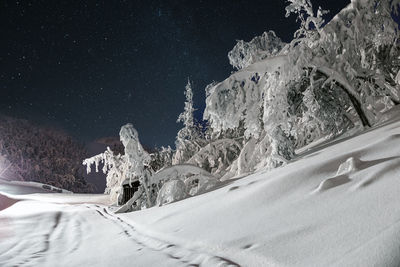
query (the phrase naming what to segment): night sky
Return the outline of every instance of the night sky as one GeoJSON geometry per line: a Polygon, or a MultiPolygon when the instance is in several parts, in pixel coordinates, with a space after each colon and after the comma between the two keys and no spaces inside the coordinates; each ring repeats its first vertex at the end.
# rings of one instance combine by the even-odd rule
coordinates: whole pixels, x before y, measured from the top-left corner
{"type": "MultiPolygon", "coordinates": [[[[40,123],[61,128],[85,142],[101,137],[118,135],[120,126],[130,121],[138,129],[141,142],[148,146],[173,145],[177,130],[183,126],[176,123],[177,116],[184,108],[184,89],[188,76],[193,81],[195,106],[199,109],[196,116],[201,118],[205,97],[204,89],[207,84],[227,78],[232,70],[226,54],[233,48],[236,39],[249,40],[267,30],[273,30],[285,41],[290,41],[296,28],[295,17],[285,18],[285,0],[167,1],[74,1],[70,0],[44,1],[13,1],[1,0],[0,8],[0,113],[28,119],[40,123]]],[[[349,0],[326,0],[313,3],[331,11],[330,17],[347,5],[349,0]]]]}

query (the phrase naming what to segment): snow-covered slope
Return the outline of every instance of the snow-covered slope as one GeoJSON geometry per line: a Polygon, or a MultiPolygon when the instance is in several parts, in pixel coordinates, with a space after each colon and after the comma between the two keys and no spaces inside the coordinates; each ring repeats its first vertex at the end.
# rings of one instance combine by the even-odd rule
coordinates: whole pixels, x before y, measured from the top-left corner
{"type": "Polygon", "coordinates": [[[206,266],[400,266],[400,149],[400,121],[398,112],[395,118],[381,126],[354,137],[319,146],[286,166],[269,172],[264,171],[239,179],[217,190],[168,205],[126,214],[114,214],[104,206],[89,204],[75,205],[57,204],[35,201],[20,201],[0,212],[0,266],[94,266],[187,266],[191,264],[206,266]]]}

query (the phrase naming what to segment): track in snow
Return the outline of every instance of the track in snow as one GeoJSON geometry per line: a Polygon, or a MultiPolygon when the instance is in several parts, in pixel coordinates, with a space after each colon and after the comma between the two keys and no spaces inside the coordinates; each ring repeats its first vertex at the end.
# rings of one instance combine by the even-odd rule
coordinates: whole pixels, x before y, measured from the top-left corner
{"type": "Polygon", "coordinates": [[[108,212],[106,209],[96,205],[87,205],[87,208],[95,210],[98,215],[107,220],[109,220],[121,228],[123,234],[142,248],[150,249],[156,252],[163,253],[172,259],[178,261],[180,265],[187,266],[234,266],[239,267],[240,265],[227,258],[191,249],[156,238],[142,233],[133,226],[116,215],[108,212]]]}
{"type": "Polygon", "coordinates": [[[1,248],[0,253],[0,266],[41,266],[45,265],[49,262],[49,258],[66,257],[78,249],[82,241],[82,234],[86,229],[84,225],[85,219],[77,213],[73,215],[69,214],[67,215],[60,211],[28,216],[21,220],[10,220],[7,225],[1,225],[8,231],[11,236],[16,236],[16,238],[9,238],[6,236],[2,238],[2,242],[8,242],[7,246],[1,248]]]}

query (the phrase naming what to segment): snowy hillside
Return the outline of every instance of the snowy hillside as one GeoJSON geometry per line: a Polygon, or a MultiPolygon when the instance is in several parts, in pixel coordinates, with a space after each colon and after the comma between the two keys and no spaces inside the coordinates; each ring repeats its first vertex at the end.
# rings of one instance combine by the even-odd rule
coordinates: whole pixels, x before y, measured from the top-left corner
{"type": "MultiPolygon", "coordinates": [[[[393,113],[395,119],[355,137],[334,142],[329,145],[321,144],[286,166],[268,172],[264,171],[236,180],[220,189],[168,205],[116,216],[107,206],[89,204],[71,205],[66,203],[79,201],[80,195],[64,195],[63,204],[47,203],[52,200],[44,194],[35,194],[35,199],[44,201],[21,201],[0,212],[1,227],[0,266],[127,266],[186,266],[190,265],[215,266],[398,266],[400,262],[399,220],[400,216],[400,185],[399,181],[400,165],[399,137],[400,133],[399,113],[393,113]]],[[[21,195],[16,198],[28,198],[21,195]]]]}
{"type": "MultiPolygon", "coordinates": [[[[295,15],[299,26],[291,42],[285,43],[270,30],[248,42],[239,41],[228,55],[229,61],[236,70],[222,82],[214,82],[206,87],[206,103],[203,122],[194,118],[193,83],[188,79],[183,110],[176,121],[183,124],[176,136],[175,149],[169,146],[146,150],[140,142],[139,133],[131,122],[121,126],[118,139],[103,139],[103,144],[114,145],[101,153],[86,159],[73,155],[74,163],[83,161],[88,173],[102,171],[106,176],[105,195],[73,194],[43,184],[0,182],[0,266],[314,266],[400,266],[400,182],[400,71],[399,26],[394,17],[400,12],[400,0],[353,0],[329,22],[325,21],[326,10],[314,8],[310,0],[287,0],[286,16],[295,15]]],[[[8,138],[0,146],[8,157],[0,158],[4,174],[16,166],[21,170],[36,172],[42,182],[58,173],[44,156],[80,152],[67,138],[67,153],[57,149],[60,137],[25,138],[30,135],[20,134],[26,142],[17,142],[14,133],[7,133],[8,138]],[[41,175],[39,162],[49,165],[45,175],[41,175]],[[48,142],[48,154],[35,145],[48,142]]],[[[61,176],[64,188],[75,185],[83,189],[89,187],[85,182],[63,172],[61,176]]],[[[71,171],[70,164],[59,161],[65,171],[71,171]]],[[[72,170],[78,176],[80,167],[72,170]]]]}

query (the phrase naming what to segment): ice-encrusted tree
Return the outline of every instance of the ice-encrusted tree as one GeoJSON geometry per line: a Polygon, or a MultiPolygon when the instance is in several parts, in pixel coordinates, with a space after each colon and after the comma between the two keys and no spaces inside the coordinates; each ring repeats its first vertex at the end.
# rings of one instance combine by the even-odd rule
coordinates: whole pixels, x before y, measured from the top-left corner
{"type": "MultiPolygon", "coordinates": [[[[308,70],[309,75],[317,75],[325,78],[324,85],[333,85],[342,90],[347,96],[348,101],[364,126],[369,126],[374,123],[379,112],[379,103],[383,103],[388,109],[399,100],[399,88],[395,87],[395,76],[398,70],[398,54],[397,44],[398,36],[398,27],[390,13],[397,11],[396,1],[375,1],[353,0],[351,4],[334,17],[326,26],[322,27],[324,22],[321,16],[325,13],[320,9],[315,15],[310,1],[303,0],[293,0],[287,9],[287,16],[291,13],[295,13],[302,22],[300,29],[296,33],[289,55],[293,65],[299,71],[308,70]]],[[[326,86],[319,89],[330,88],[326,86]]]]}
{"type": "Polygon", "coordinates": [[[107,176],[107,186],[105,192],[106,193],[110,194],[110,199],[112,203],[120,202],[123,191],[123,184],[127,181],[131,182],[136,179],[138,179],[140,183],[139,189],[134,195],[130,201],[125,207],[124,212],[132,208],[132,204],[136,203],[135,209],[139,209],[143,207],[149,207],[153,206],[157,195],[151,191],[151,185],[148,178],[151,176],[149,165],[151,159],[149,154],[145,151],[140,143],[137,131],[132,124],[129,123],[121,127],[120,133],[120,139],[124,147],[124,155],[119,154],[115,155],[108,146],[105,152],[90,158],[84,160],[83,163],[87,168],[87,172],[91,173],[91,166],[95,165],[96,173],[100,164],[104,164],[102,170],[107,176]]]}
{"type": "Polygon", "coordinates": [[[332,30],[347,29],[339,38],[341,44],[346,44],[343,48],[340,54],[341,61],[347,63],[344,67],[349,81],[355,86],[362,102],[374,116],[373,119],[378,116],[381,110],[386,110],[399,103],[400,95],[400,91],[395,79],[400,67],[399,56],[399,34],[398,23],[393,19],[393,15],[398,14],[400,1],[378,0],[376,1],[352,0],[353,9],[346,10],[336,19],[342,23],[331,24],[332,30]]]}
{"type": "Polygon", "coordinates": [[[172,160],[172,164],[177,164],[184,163],[194,155],[201,147],[199,143],[200,137],[200,131],[198,126],[195,122],[194,117],[193,94],[191,81],[189,79],[185,87],[185,94],[186,102],[185,100],[184,110],[178,117],[177,122],[183,122],[183,128],[178,131],[175,144],[176,146],[176,150],[174,156],[172,160]]]}
{"type": "Polygon", "coordinates": [[[357,123],[368,127],[379,117],[379,113],[388,109],[399,102],[399,67],[398,26],[390,15],[397,10],[399,1],[376,1],[354,0],[328,23],[323,19],[326,12],[320,8],[314,9],[310,0],[290,0],[286,10],[287,16],[294,13],[301,25],[294,35],[294,40],[275,54],[262,58],[251,55],[268,55],[268,53],[254,52],[254,48],[262,50],[261,46],[238,44],[230,55],[230,63],[239,70],[223,82],[212,84],[206,88],[206,108],[204,116],[209,122],[214,132],[222,132],[231,129],[235,131],[239,130],[239,125],[243,125],[246,140],[239,157],[231,167],[239,172],[244,171],[245,166],[272,166],[283,163],[292,157],[295,146],[301,146],[323,136],[339,134],[357,123]],[[266,161],[265,157],[272,159],[266,161]]]}

